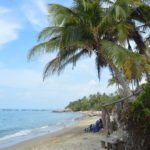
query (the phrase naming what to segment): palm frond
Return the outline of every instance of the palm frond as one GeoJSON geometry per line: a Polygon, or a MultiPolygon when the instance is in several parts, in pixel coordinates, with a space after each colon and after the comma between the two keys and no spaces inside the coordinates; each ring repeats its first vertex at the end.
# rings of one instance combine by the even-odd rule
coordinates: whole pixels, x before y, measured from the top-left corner
{"type": "Polygon", "coordinates": [[[150,10],[150,6],[148,4],[141,2],[139,3],[138,4],[136,8],[135,8],[131,15],[133,19],[134,19],[140,22],[145,24],[146,25],[150,27],[150,12],[149,14],[150,10]]]}
{"type": "Polygon", "coordinates": [[[50,18],[52,14],[53,18],[54,25],[61,25],[65,22],[63,21],[67,21],[68,19],[70,20],[74,19],[72,18],[78,19],[76,16],[75,12],[73,11],[71,11],[73,10],[69,8],[59,4],[50,4],[48,5],[48,9],[50,16],[50,18]]]}
{"type": "Polygon", "coordinates": [[[135,42],[137,46],[137,48],[140,54],[144,54],[145,53],[145,49],[146,47],[144,42],[143,39],[142,35],[137,31],[139,30],[134,29],[130,34],[130,36],[135,42]]]}
{"type": "Polygon", "coordinates": [[[62,56],[62,59],[60,55],[60,57],[57,57],[48,63],[46,66],[43,75],[44,73],[43,79],[44,79],[48,76],[52,74],[57,73],[58,75],[64,70],[67,65],[72,64],[74,68],[74,65],[75,67],[77,61],[82,57],[87,54],[88,54],[88,51],[85,49],[84,49],[79,52],[75,54],[74,55],[67,58],[63,58],[62,56]]]}
{"type": "Polygon", "coordinates": [[[101,68],[108,66],[107,65],[107,64],[103,57],[97,52],[96,54],[96,58],[95,61],[98,75],[99,81],[100,79],[101,72],[101,68]]]}
{"type": "Polygon", "coordinates": [[[78,26],[74,25],[68,25],[70,26],[66,26],[63,33],[62,34],[62,42],[66,48],[67,47],[69,46],[74,42],[75,43],[76,42],[80,42],[78,41],[82,40],[82,34],[83,36],[82,31],[78,26]]]}
{"type": "Polygon", "coordinates": [[[29,51],[28,58],[29,60],[37,55],[38,56],[40,56],[44,54],[44,53],[48,53],[53,52],[59,49],[60,39],[60,37],[56,37],[46,42],[41,43],[35,46],[29,51]]]}
{"type": "Polygon", "coordinates": [[[135,54],[134,53],[127,49],[122,47],[123,46],[121,46],[110,41],[104,40],[102,42],[102,47],[106,54],[108,58],[109,59],[113,61],[114,61],[115,64],[119,66],[122,66],[126,61],[129,57],[133,57],[131,56],[135,54]]]}
{"type": "Polygon", "coordinates": [[[49,27],[47,27],[41,31],[38,37],[38,41],[48,40],[53,37],[60,36],[61,32],[62,34],[63,27],[53,26],[49,27]]]}
{"type": "Polygon", "coordinates": [[[130,32],[131,31],[133,27],[129,24],[125,23],[119,23],[116,27],[117,33],[117,37],[120,43],[124,43],[126,41],[129,36],[130,32]]]}
{"type": "Polygon", "coordinates": [[[119,85],[119,83],[116,77],[112,76],[112,78],[108,80],[108,87],[114,85],[120,86],[119,85]]]}
{"type": "Polygon", "coordinates": [[[43,81],[48,75],[53,74],[56,72],[57,72],[58,69],[60,65],[60,57],[57,57],[55,58],[49,62],[47,64],[44,70],[43,75],[43,81]]]}
{"type": "Polygon", "coordinates": [[[81,49],[83,50],[79,50],[81,51],[77,53],[66,60],[61,64],[59,68],[58,73],[59,74],[64,70],[67,65],[72,64],[73,69],[76,65],[77,61],[79,61],[81,58],[89,55],[89,51],[88,53],[87,49],[81,49]]]}
{"type": "Polygon", "coordinates": [[[123,18],[127,18],[127,14],[123,9],[123,8],[118,5],[118,6],[115,7],[116,19],[119,20],[123,18]]]}

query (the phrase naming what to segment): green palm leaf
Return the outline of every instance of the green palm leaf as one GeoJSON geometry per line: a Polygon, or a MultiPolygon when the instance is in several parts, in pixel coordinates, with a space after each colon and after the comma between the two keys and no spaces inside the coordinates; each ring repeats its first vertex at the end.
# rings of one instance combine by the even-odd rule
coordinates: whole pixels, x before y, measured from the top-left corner
{"type": "Polygon", "coordinates": [[[128,59],[134,55],[136,55],[136,54],[125,48],[124,48],[121,46],[117,44],[116,44],[113,42],[105,40],[103,40],[102,43],[102,47],[105,52],[106,53],[109,60],[113,60],[115,64],[119,66],[120,67],[125,63],[127,59],[128,59]]]}
{"type": "Polygon", "coordinates": [[[38,37],[38,41],[48,40],[53,37],[58,36],[60,36],[62,32],[63,28],[64,27],[53,26],[51,27],[47,27],[41,31],[38,37]]]}
{"type": "Polygon", "coordinates": [[[64,57],[66,58],[62,57],[61,59],[61,56],[55,58],[46,65],[45,69],[43,74],[44,74],[43,80],[44,79],[48,76],[52,74],[57,73],[58,75],[64,70],[67,65],[72,64],[74,68],[74,65],[75,67],[77,61],[82,57],[88,54],[88,51],[85,49],[84,49],[79,52],[69,57],[64,57]]]}
{"type": "Polygon", "coordinates": [[[33,47],[30,51],[28,55],[28,59],[30,59],[36,56],[37,54],[37,56],[41,56],[43,54],[53,52],[57,50],[58,50],[60,42],[60,37],[55,37],[57,38],[54,38],[46,42],[41,43],[33,47]]]}

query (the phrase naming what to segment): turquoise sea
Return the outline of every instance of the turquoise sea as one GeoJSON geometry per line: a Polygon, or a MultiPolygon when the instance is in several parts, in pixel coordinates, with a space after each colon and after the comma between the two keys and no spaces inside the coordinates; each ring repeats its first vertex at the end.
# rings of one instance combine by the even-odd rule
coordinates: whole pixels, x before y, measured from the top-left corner
{"type": "Polygon", "coordinates": [[[0,148],[7,147],[18,143],[35,137],[47,134],[48,133],[54,132],[67,127],[73,124],[75,120],[75,118],[81,117],[81,114],[75,113],[55,113],[49,110],[17,110],[5,109],[1,109],[0,112],[0,148]]]}

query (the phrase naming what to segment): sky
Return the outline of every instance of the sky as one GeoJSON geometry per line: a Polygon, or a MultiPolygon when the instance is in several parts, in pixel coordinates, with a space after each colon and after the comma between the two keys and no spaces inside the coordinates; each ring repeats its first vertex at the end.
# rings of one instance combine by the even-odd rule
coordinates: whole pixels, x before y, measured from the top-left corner
{"type": "Polygon", "coordinates": [[[37,37],[39,33],[42,29],[48,25],[47,18],[47,3],[57,3],[62,4],[66,6],[71,6],[73,0],[5,0],[0,0],[0,108],[24,108],[28,109],[33,108],[40,108],[50,109],[63,108],[70,102],[78,99],[98,92],[102,93],[104,92],[109,94],[115,91],[115,87],[108,87],[107,82],[111,77],[109,71],[106,69],[102,70],[101,78],[100,83],[97,77],[97,74],[95,65],[94,58],[85,58],[78,62],[76,66],[72,71],[72,66],[68,66],[63,73],[59,76],[51,76],[43,82],[42,78],[43,72],[44,67],[48,61],[53,57],[51,56],[43,56],[39,57],[32,61],[27,61],[27,56],[29,51],[33,46],[37,44],[37,37]]]}

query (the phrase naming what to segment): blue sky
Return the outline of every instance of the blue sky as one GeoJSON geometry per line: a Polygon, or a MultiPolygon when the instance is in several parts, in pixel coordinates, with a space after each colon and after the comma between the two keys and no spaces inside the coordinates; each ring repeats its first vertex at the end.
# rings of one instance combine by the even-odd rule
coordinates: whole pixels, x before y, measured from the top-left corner
{"type": "Polygon", "coordinates": [[[48,3],[59,3],[67,6],[71,6],[72,0],[23,0],[1,0],[0,3],[0,108],[49,108],[53,109],[56,108],[60,108],[66,106],[69,102],[90,94],[98,92],[104,93],[102,92],[110,93],[114,91],[116,87],[107,87],[107,81],[110,77],[109,73],[106,69],[102,71],[101,81],[99,82],[97,78],[97,74],[94,59],[84,59],[79,62],[73,71],[70,65],[61,76],[55,76],[49,77],[44,83],[42,80],[42,75],[43,69],[46,63],[53,56],[43,56],[38,58],[33,61],[29,62],[27,60],[27,56],[29,49],[33,47],[36,43],[37,35],[43,28],[47,26],[47,20],[46,16],[47,14],[46,7],[48,3]]]}

